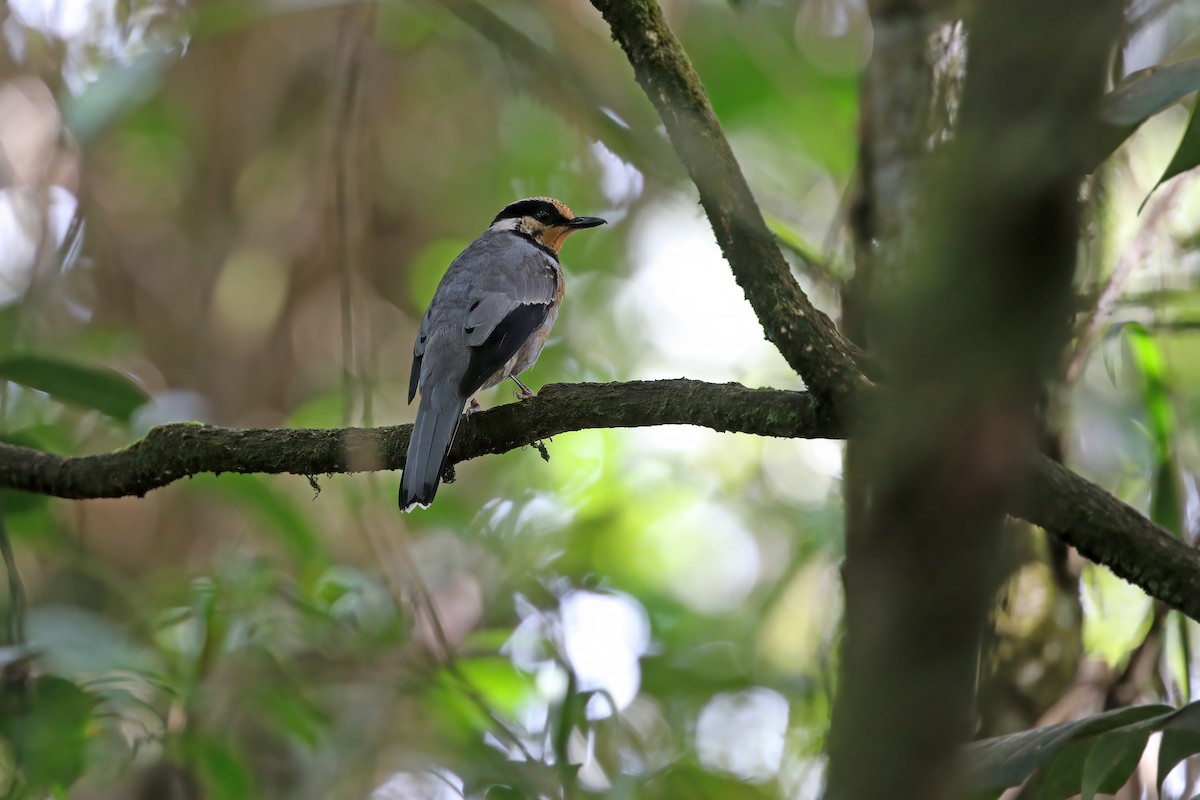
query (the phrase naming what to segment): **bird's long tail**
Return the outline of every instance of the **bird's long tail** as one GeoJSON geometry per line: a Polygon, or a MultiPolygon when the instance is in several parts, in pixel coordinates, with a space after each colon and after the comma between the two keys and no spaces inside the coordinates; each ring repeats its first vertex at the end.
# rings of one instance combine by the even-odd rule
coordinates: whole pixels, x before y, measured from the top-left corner
{"type": "Polygon", "coordinates": [[[414,504],[426,508],[435,497],[443,468],[466,402],[452,381],[432,387],[427,396],[423,390],[408,449],[407,456],[399,491],[399,507],[407,512],[414,504]]]}

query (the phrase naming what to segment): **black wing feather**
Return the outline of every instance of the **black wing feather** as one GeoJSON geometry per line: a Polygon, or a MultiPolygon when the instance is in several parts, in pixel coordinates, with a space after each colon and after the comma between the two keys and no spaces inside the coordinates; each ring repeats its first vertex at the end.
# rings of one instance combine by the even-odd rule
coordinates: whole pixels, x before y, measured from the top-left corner
{"type": "Polygon", "coordinates": [[[410,405],[416,394],[420,376],[421,366],[423,359],[423,355],[414,355],[413,362],[411,371],[408,395],[408,402],[410,405]]]}
{"type": "Polygon", "coordinates": [[[471,397],[497,371],[505,365],[544,322],[551,307],[550,303],[538,304],[522,304],[509,313],[493,330],[486,340],[471,350],[470,361],[459,387],[463,397],[471,397]]]}
{"type": "Polygon", "coordinates": [[[417,391],[419,384],[421,368],[426,347],[426,342],[434,308],[432,301],[423,316],[417,339],[413,348],[413,358],[408,395],[408,403],[411,404],[417,391]]]}

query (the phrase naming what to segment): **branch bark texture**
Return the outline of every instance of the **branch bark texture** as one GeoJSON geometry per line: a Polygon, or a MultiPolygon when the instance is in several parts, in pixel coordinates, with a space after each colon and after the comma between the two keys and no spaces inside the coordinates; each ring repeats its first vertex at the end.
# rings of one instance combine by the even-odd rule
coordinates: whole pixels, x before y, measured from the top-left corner
{"type": "Polygon", "coordinates": [[[1108,567],[1114,574],[1144,590],[1147,594],[1180,610],[1194,620],[1200,620],[1200,551],[1150,521],[1137,510],[1115,498],[1102,488],[1048,457],[1038,456],[1027,473],[1025,488],[1012,505],[1010,513],[1040,526],[1093,562],[1108,567]]]}
{"type": "MultiPolygon", "coordinates": [[[[316,475],[402,468],[412,425],[364,429],[232,429],[186,423],[154,427],[145,438],[123,450],[109,454],[67,457],[0,442],[0,488],[16,489],[70,499],[133,497],[198,473],[243,473],[316,475]]],[[[609,384],[559,384],[544,387],[536,398],[494,408],[463,419],[451,451],[450,463],[506,452],[575,430],[681,424],[698,425],[715,430],[794,438],[841,438],[845,431],[810,394],[679,379],[609,384]]]]}

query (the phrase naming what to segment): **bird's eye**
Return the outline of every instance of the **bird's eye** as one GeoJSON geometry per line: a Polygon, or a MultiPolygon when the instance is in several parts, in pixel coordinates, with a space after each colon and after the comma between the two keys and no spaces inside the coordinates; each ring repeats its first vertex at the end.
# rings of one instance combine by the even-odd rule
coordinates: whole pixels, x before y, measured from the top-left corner
{"type": "Polygon", "coordinates": [[[542,208],[535,213],[535,218],[540,222],[547,224],[551,222],[551,214],[548,209],[542,208]]]}

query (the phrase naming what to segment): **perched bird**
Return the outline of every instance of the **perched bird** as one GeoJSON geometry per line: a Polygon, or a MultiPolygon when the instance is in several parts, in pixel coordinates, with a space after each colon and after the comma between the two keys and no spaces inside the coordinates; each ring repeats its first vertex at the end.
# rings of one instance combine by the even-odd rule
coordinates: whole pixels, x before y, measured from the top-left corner
{"type": "Polygon", "coordinates": [[[399,491],[399,508],[408,511],[413,504],[426,508],[434,498],[452,441],[468,398],[474,411],[479,407],[472,395],[512,377],[519,388],[522,400],[535,395],[516,377],[536,361],[557,316],[564,292],[564,278],[557,254],[567,236],[574,231],[606,224],[602,218],[575,216],[566,205],[552,198],[534,197],[509,204],[494,219],[489,228],[453,261],[442,279],[423,318],[414,347],[408,401],[420,390],[421,396],[399,491]]]}

